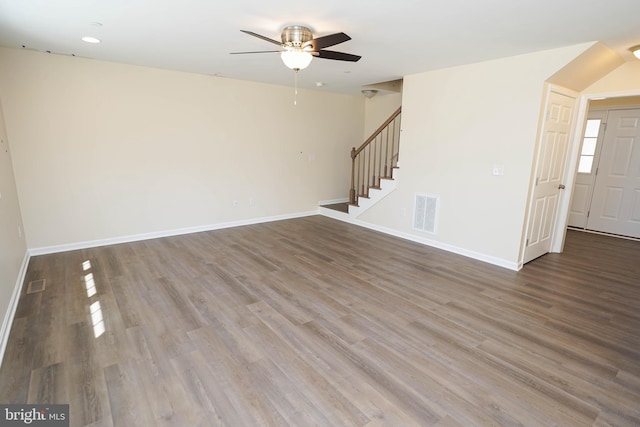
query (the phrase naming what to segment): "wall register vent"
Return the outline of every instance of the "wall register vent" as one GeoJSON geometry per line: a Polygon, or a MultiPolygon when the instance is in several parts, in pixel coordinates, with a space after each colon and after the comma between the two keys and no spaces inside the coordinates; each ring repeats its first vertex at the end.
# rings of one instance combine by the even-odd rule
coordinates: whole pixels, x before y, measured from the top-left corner
{"type": "Polygon", "coordinates": [[[29,282],[27,289],[27,294],[33,294],[31,293],[41,292],[45,290],[46,283],[46,279],[38,279],[40,280],[36,280],[29,282]]]}
{"type": "Polygon", "coordinates": [[[437,225],[439,202],[439,196],[424,194],[415,194],[414,211],[413,229],[435,234],[437,229],[437,225]]]}

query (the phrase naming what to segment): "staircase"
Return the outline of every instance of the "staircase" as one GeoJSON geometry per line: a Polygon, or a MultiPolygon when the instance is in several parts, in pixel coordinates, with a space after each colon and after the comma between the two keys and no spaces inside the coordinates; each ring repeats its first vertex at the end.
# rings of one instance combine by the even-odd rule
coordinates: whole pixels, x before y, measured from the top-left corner
{"type": "Polygon", "coordinates": [[[395,189],[394,173],[397,177],[399,149],[401,106],[358,148],[353,148],[351,152],[352,163],[351,180],[348,205],[349,215],[355,218],[395,189]]]}

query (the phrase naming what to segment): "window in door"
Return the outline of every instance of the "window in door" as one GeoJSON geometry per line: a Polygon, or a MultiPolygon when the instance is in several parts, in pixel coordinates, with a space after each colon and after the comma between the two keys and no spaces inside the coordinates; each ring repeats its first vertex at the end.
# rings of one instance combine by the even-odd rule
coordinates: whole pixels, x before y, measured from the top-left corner
{"type": "Polygon", "coordinates": [[[586,124],[578,167],[578,173],[590,174],[592,171],[596,149],[598,135],[601,123],[601,119],[588,119],[586,124]]]}

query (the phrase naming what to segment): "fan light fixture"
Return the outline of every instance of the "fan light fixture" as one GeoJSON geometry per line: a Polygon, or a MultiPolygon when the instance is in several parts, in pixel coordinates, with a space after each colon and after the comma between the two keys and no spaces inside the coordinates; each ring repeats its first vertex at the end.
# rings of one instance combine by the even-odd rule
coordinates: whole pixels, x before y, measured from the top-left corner
{"type": "MultiPolygon", "coordinates": [[[[282,60],[286,67],[294,71],[294,105],[297,105],[297,98],[298,88],[297,83],[298,75],[298,71],[304,69],[310,65],[314,56],[326,59],[352,62],[356,62],[361,59],[361,56],[347,53],[325,50],[324,49],[347,41],[352,39],[348,35],[342,32],[314,38],[312,32],[308,27],[297,25],[292,25],[284,28],[281,34],[281,41],[276,40],[247,30],[241,30],[242,32],[270,43],[278,46],[283,50],[273,51],[230,52],[233,54],[247,54],[279,52],[282,60]]],[[[323,84],[317,84],[318,88],[323,84]]]]}
{"type": "Polygon", "coordinates": [[[307,27],[299,25],[291,25],[284,28],[281,34],[281,41],[276,40],[247,30],[241,30],[242,32],[278,46],[283,50],[273,51],[230,52],[233,54],[247,54],[279,52],[283,62],[288,68],[297,71],[304,69],[309,66],[314,56],[320,58],[343,61],[356,62],[361,59],[361,56],[342,52],[323,50],[326,48],[351,40],[351,37],[342,32],[314,38],[311,30],[307,27]]]}
{"type": "Polygon", "coordinates": [[[284,64],[289,68],[295,71],[298,71],[306,68],[311,62],[313,58],[312,54],[310,52],[304,51],[301,49],[289,49],[281,53],[281,57],[284,64]]]}
{"type": "Polygon", "coordinates": [[[630,50],[636,58],[640,59],[640,45],[638,45],[631,48],[630,49],[630,50]]]}

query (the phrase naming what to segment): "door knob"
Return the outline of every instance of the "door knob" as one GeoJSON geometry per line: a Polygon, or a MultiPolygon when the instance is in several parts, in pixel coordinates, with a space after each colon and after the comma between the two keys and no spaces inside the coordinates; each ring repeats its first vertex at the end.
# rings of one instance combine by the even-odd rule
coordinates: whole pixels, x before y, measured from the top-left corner
{"type": "Polygon", "coordinates": [[[558,189],[565,189],[565,185],[563,184],[559,184],[558,189]]]}

